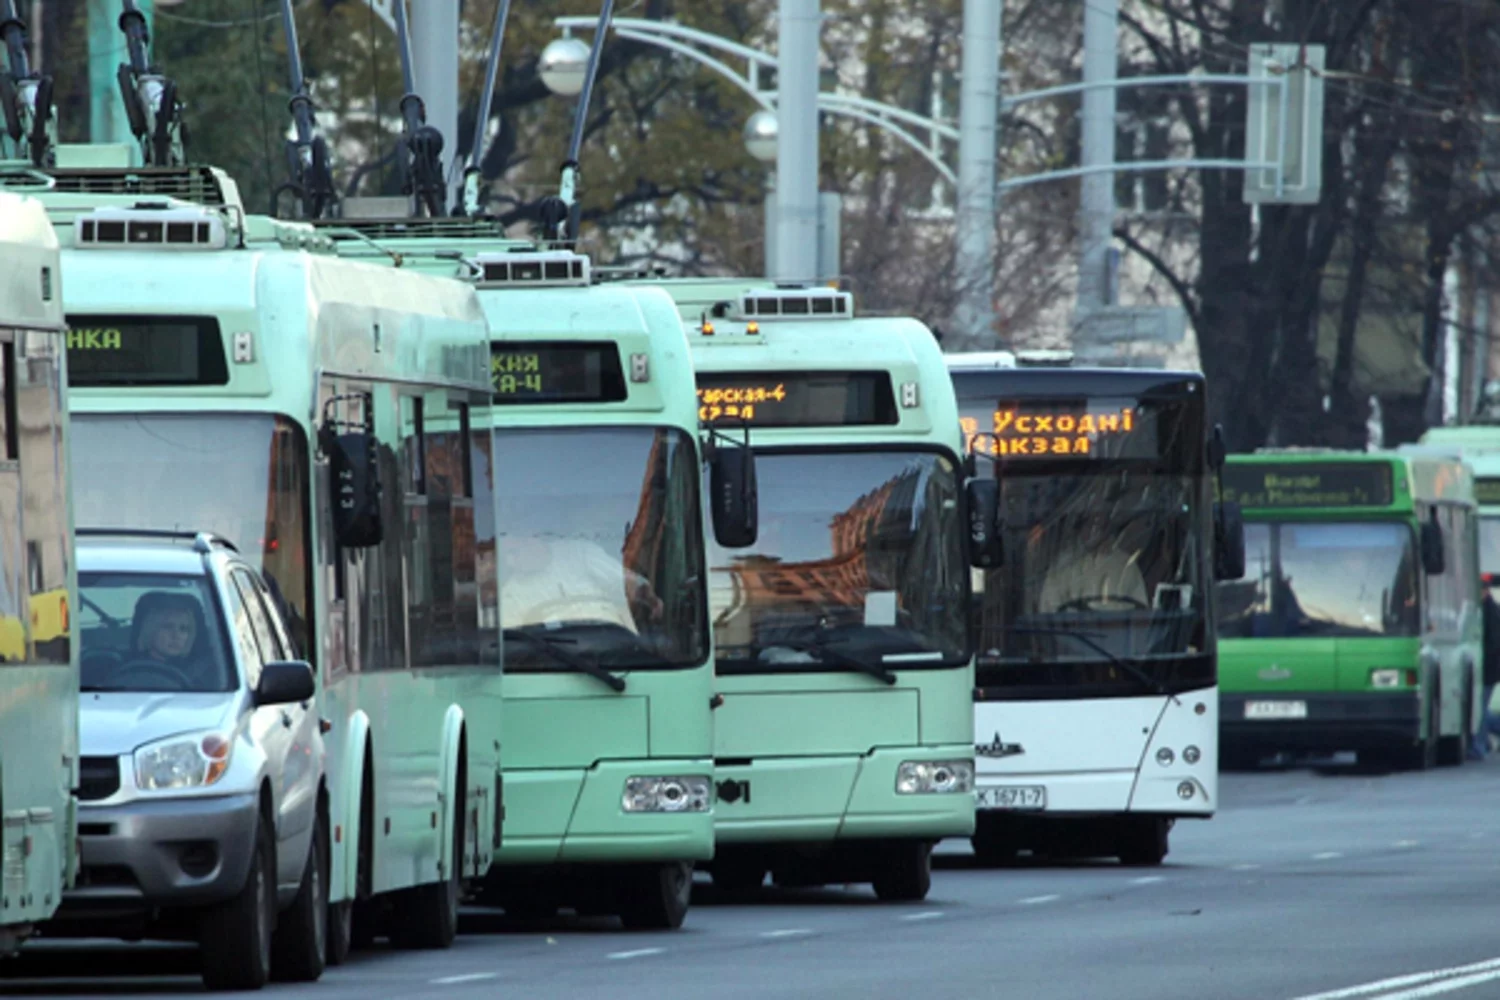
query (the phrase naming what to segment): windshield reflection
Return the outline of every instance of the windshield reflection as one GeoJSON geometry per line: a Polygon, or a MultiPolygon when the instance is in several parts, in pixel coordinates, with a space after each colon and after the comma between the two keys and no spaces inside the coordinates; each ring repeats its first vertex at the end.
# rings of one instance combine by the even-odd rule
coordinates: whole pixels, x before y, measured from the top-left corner
{"type": "Polygon", "coordinates": [[[1072,474],[1007,474],[1000,479],[1005,564],[986,575],[979,656],[990,661],[1095,660],[1173,656],[1203,651],[1205,624],[1201,517],[1194,517],[1197,478],[1120,467],[1072,474]]]}
{"type": "MultiPolygon", "coordinates": [[[[707,660],[706,605],[696,452],[691,437],[676,428],[626,428],[506,429],[495,434],[500,535],[501,619],[505,630],[531,630],[600,665],[639,668],[700,665],[707,660]]],[[[567,670],[542,642],[506,639],[505,660],[507,670],[567,670]]]]}
{"type": "Polygon", "coordinates": [[[825,452],[813,453],[756,452],[759,530],[755,546],[729,551],[711,543],[711,594],[719,662],[825,669],[842,654],[909,667],[940,665],[964,658],[967,581],[960,530],[957,478],[952,460],[934,453],[825,452]]]}
{"type": "Polygon", "coordinates": [[[1420,594],[1412,530],[1398,523],[1252,523],[1246,525],[1246,578],[1219,584],[1220,634],[1225,637],[1254,638],[1312,636],[1410,636],[1418,634],[1420,594]]]}
{"type": "Polygon", "coordinates": [[[1479,519],[1479,538],[1480,546],[1479,563],[1480,571],[1486,573],[1500,573],[1500,515],[1482,515],[1479,519]]]}
{"type": "Polygon", "coordinates": [[[224,647],[217,609],[205,576],[84,572],[79,574],[80,620],[81,631],[80,686],[83,692],[220,692],[232,689],[233,671],[224,647]]]}

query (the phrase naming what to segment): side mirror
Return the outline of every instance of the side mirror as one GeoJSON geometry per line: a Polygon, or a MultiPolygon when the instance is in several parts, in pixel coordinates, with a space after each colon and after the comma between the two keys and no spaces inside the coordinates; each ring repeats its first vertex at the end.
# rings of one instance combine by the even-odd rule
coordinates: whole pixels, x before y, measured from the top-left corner
{"type": "Polygon", "coordinates": [[[753,450],[748,447],[720,447],[715,447],[710,458],[709,503],[714,533],[718,544],[726,548],[745,548],[755,544],[758,536],[758,495],[753,450]]]}
{"type": "Polygon", "coordinates": [[[1421,524],[1420,537],[1420,553],[1424,571],[1429,575],[1442,575],[1446,568],[1442,529],[1438,523],[1436,510],[1432,510],[1430,520],[1421,524]]]}
{"type": "Polygon", "coordinates": [[[329,459],[333,493],[332,520],[335,537],[341,547],[355,549],[379,545],[384,537],[380,507],[381,491],[378,470],[377,444],[374,435],[367,432],[336,434],[325,427],[320,442],[329,459]]]}
{"type": "Polygon", "coordinates": [[[307,701],[313,698],[316,691],[315,678],[310,664],[305,661],[275,661],[264,664],[255,694],[256,706],[280,705],[307,701]]]}
{"type": "Polygon", "coordinates": [[[974,478],[966,481],[966,496],[969,524],[970,561],[973,566],[982,569],[994,569],[1003,564],[1003,542],[999,527],[999,484],[997,480],[986,478],[974,478]]]}
{"type": "Polygon", "coordinates": [[[1237,580],[1242,578],[1245,572],[1246,556],[1245,534],[1242,511],[1239,503],[1220,501],[1213,504],[1214,530],[1214,575],[1217,580],[1237,580]]]}

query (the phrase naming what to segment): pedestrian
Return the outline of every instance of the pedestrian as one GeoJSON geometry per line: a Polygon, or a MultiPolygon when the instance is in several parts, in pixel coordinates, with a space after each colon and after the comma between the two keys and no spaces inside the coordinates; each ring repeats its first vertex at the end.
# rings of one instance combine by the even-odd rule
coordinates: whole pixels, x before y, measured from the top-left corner
{"type": "Polygon", "coordinates": [[[1482,573],[1481,578],[1481,599],[1483,638],[1483,649],[1481,720],[1469,751],[1470,760],[1481,760],[1489,754],[1491,734],[1500,737],[1500,720],[1491,713],[1491,700],[1500,681],[1500,608],[1493,596],[1492,587],[1500,578],[1500,574],[1482,573]]]}

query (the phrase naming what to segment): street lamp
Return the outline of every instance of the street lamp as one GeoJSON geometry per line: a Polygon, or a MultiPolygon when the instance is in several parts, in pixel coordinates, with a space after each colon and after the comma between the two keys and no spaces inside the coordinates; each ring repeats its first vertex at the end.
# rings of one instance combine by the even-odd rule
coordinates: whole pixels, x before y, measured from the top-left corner
{"type": "Polygon", "coordinates": [[[543,49],[538,64],[538,73],[546,87],[554,94],[566,97],[577,97],[584,87],[590,53],[590,48],[578,39],[571,37],[562,37],[553,40],[543,49]]]}
{"type": "Polygon", "coordinates": [[[744,126],[743,137],[746,149],[752,157],[763,163],[774,164],[777,158],[778,126],[777,117],[773,112],[762,109],[751,115],[744,126]]]}

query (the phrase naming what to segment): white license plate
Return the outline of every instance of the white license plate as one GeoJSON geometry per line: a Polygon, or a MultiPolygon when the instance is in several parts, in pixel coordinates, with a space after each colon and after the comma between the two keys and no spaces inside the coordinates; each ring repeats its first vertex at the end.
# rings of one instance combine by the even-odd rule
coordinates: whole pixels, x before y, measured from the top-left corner
{"type": "Polygon", "coordinates": [[[1043,809],[1046,805],[1046,791],[1044,786],[994,786],[977,789],[976,805],[980,808],[1023,810],[1043,809]]]}
{"type": "Polygon", "coordinates": [[[1245,703],[1244,715],[1245,719],[1303,719],[1307,717],[1307,702],[1301,701],[1280,700],[1282,701],[1249,701],[1245,703]]]}

